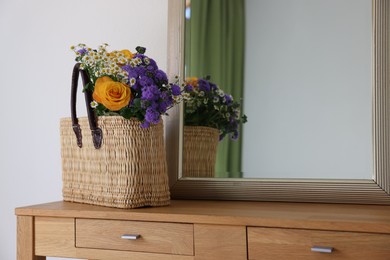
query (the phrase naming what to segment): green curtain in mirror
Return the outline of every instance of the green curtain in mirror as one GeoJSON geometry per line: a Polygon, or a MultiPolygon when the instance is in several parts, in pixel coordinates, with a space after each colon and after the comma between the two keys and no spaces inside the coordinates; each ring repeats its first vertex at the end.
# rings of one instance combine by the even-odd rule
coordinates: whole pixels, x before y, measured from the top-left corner
{"type": "MultiPolygon", "coordinates": [[[[237,102],[242,98],[243,88],[245,26],[244,5],[244,0],[191,0],[190,9],[190,20],[186,19],[186,39],[185,50],[186,76],[197,77],[201,78],[210,75],[211,81],[215,83],[227,93],[231,94],[237,102]]],[[[218,145],[218,150],[216,168],[216,177],[241,177],[241,138],[234,142],[227,137],[218,145]]]]}

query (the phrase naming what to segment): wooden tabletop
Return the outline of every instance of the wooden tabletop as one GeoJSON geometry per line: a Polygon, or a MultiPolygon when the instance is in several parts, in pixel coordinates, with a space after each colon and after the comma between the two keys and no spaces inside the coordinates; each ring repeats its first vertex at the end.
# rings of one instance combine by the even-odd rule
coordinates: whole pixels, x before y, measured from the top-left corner
{"type": "Polygon", "coordinates": [[[272,227],[327,230],[384,233],[390,233],[390,206],[370,205],[321,204],[307,203],[256,202],[229,201],[183,200],[172,200],[170,206],[158,207],[147,207],[135,209],[120,209],[60,201],[24,207],[16,208],[15,215],[82,218],[108,219],[189,223],[236,225],[272,227]]]}

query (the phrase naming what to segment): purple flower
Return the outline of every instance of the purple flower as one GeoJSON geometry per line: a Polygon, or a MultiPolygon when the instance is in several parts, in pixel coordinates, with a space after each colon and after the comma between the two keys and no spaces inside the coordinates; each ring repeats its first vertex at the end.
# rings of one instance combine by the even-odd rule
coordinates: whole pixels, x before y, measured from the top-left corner
{"type": "Polygon", "coordinates": [[[198,88],[200,91],[209,92],[210,90],[210,85],[208,81],[203,79],[199,79],[198,82],[198,88]]]}
{"type": "Polygon", "coordinates": [[[142,60],[145,58],[143,57],[148,57],[146,55],[138,53],[136,53],[133,58],[140,58],[142,60]]]}
{"type": "Polygon", "coordinates": [[[137,75],[134,71],[130,71],[128,75],[128,77],[129,83],[131,79],[134,78],[136,81],[138,79],[137,75]]]}
{"type": "Polygon", "coordinates": [[[142,93],[142,98],[143,100],[154,101],[158,100],[161,94],[161,92],[158,88],[158,87],[154,85],[149,85],[151,86],[145,86],[142,93]]]}
{"type": "Polygon", "coordinates": [[[214,91],[218,89],[218,86],[215,84],[210,82],[210,84],[211,90],[215,90],[214,91]]]}
{"type": "Polygon", "coordinates": [[[150,123],[146,121],[145,121],[139,126],[142,128],[148,128],[150,125],[150,123]]]}
{"type": "Polygon", "coordinates": [[[157,70],[155,73],[155,77],[157,80],[159,82],[163,84],[167,84],[168,83],[168,79],[167,76],[165,72],[161,70],[157,70]]]}
{"type": "Polygon", "coordinates": [[[141,103],[141,107],[145,109],[150,108],[156,110],[158,110],[159,106],[159,103],[157,101],[153,101],[143,100],[141,103]]]}
{"type": "Polygon", "coordinates": [[[184,88],[185,91],[188,92],[192,92],[193,90],[193,86],[191,85],[186,85],[184,88]]]}
{"type": "Polygon", "coordinates": [[[83,48],[76,51],[81,55],[85,55],[84,54],[88,53],[87,49],[83,48]]]}
{"type": "Polygon", "coordinates": [[[138,81],[131,87],[131,88],[135,90],[136,91],[137,91],[141,90],[142,86],[140,85],[138,81]]]}
{"type": "Polygon", "coordinates": [[[160,113],[152,108],[150,107],[146,109],[145,120],[150,123],[155,124],[159,123],[160,119],[160,113]]]}
{"type": "Polygon", "coordinates": [[[234,115],[229,118],[229,123],[232,128],[237,128],[238,126],[238,124],[235,117],[237,115],[234,115]]]}
{"type": "Polygon", "coordinates": [[[139,77],[141,77],[145,76],[146,72],[146,71],[145,67],[141,66],[139,66],[132,69],[136,72],[139,77]]]}
{"type": "Polygon", "coordinates": [[[146,67],[146,70],[150,72],[154,72],[155,71],[155,67],[154,67],[151,65],[150,65],[146,67]]]}
{"type": "Polygon", "coordinates": [[[159,108],[159,102],[157,101],[153,102],[152,102],[150,106],[151,107],[155,110],[158,110],[159,108]]]}
{"type": "Polygon", "coordinates": [[[151,69],[156,70],[158,69],[157,63],[152,59],[143,54],[139,54],[139,53],[135,55],[134,58],[139,58],[143,61],[143,65],[146,66],[152,66],[151,69]],[[146,59],[148,64],[145,63],[145,61],[146,59]]]}
{"type": "Polygon", "coordinates": [[[139,78],[138,77],[138,75],[134,68],[133,68],[129,65],[125,65],[121,67],[122,69],[128,73],[128,82],[130,82],[130,79],[134,78],[135,79],[139,78]]]}
{"type": "Polygon", "coordinates": [[[152,86],[153,84],[153,80],[148,77],[144,76],[145,77],[142,77],[138,80],[140,85],[144,87],[152,86]]]}
{"type": "Polygon", "coordinates": [[[162,92],[160,97],[162,101],[163,100],[164,101],[169,99],[170,97],[168,93],[169,92],[163,91],[165,92],[162,92]]]}
{"type": "Polygon", "coordinates": [[[231,104],[233,101],[233,99],[231,95],[225,94],[224,99],[225,97],[226,103],[227,105],[231,104]]]}
{"type": "Polygon", "coordinates": [[[181,94],[181,91],[179,86],[175,84],[174,84],[172,85],[171,86],[172,94],[175,96],[177,96],[181,94]]]}
{"type": "Polygon", "coordinates": [[[159,69],[158,68],[157,64],[153,59],[149,58],[149,66],[152,66],[154,69],[155,70],[159,69]]]}
{"type": "Polygon", "coordinates": [[[162,102],[159,104],[159,108],[158,109],[160,113],[165,113],[167,110],[169,106],[170,105],[166,102],[162,102]]]}
{"type": "Polygon", "coordinates": [[[239,134],[238,130],[236,130],[232,133],[234,134],[231,134],[231,139],[233,140],[237,140],[239,136],[239,134]]]}
{"type": "Polygon", "coordinates": [[[125,65],[121,67],[123,70],[129,73],[132,71],[132,67],[129,65],[125,65]]]}
{"type": "Polygon", "coordinates": [[[158,109],[160,113],[165,113],[168,109],[169,108],[173,105],[173,99],[167,92],[163,92],[161,95],[161,101],[159,105],[159,109],[158,109]]]}

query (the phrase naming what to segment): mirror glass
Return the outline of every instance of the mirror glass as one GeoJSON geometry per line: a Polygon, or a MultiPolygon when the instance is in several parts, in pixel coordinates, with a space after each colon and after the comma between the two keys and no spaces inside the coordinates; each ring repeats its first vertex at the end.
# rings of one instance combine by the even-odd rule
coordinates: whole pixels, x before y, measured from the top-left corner
{"type": "Polygon", "coordinates": [[[206,128],[197,129],[184,125],[182,177],[246,178],[297,178],[330,179],[372,179],[372,82],[371,78],[372,56],[372,0],[187,0],[185,17],[185,76],[203,78],[210,75],[210,80],[241,104],[241,113],[248,115],[248,122],[241,126],[238,140],[231,140],[227,135],[222,141],[218,141],[218,131],[206,128]]]}

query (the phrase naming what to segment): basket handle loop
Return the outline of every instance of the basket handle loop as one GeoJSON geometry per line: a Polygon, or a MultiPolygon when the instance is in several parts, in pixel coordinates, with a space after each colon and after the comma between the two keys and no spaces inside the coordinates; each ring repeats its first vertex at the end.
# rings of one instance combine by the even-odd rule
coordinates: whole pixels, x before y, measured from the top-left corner
{"type": "MultiPolygon", "coordinates": [[[[80,63],[76,63],[73,69],[72,77],[71,90],[71,111],[72,127],[77,139],[77,144],[81,149],[82,145],[82,137],[81,128],[78,122],[78,119],[76,113],[76,107],[77,91],[79,75],[80,73],[82,78],[83,84],[85,86],[90,83],[88,73],[84,70],[80,69],[80,63]]],[[[97,119],[95,114],[90,105],[92,101],[92,95],[91,91],[86,89],[84,92],[86,104],[86,108],[93,142],[95,148],[98,149],[101,147],[102,141],[102,130],[97,127],[97,119]]]]}

